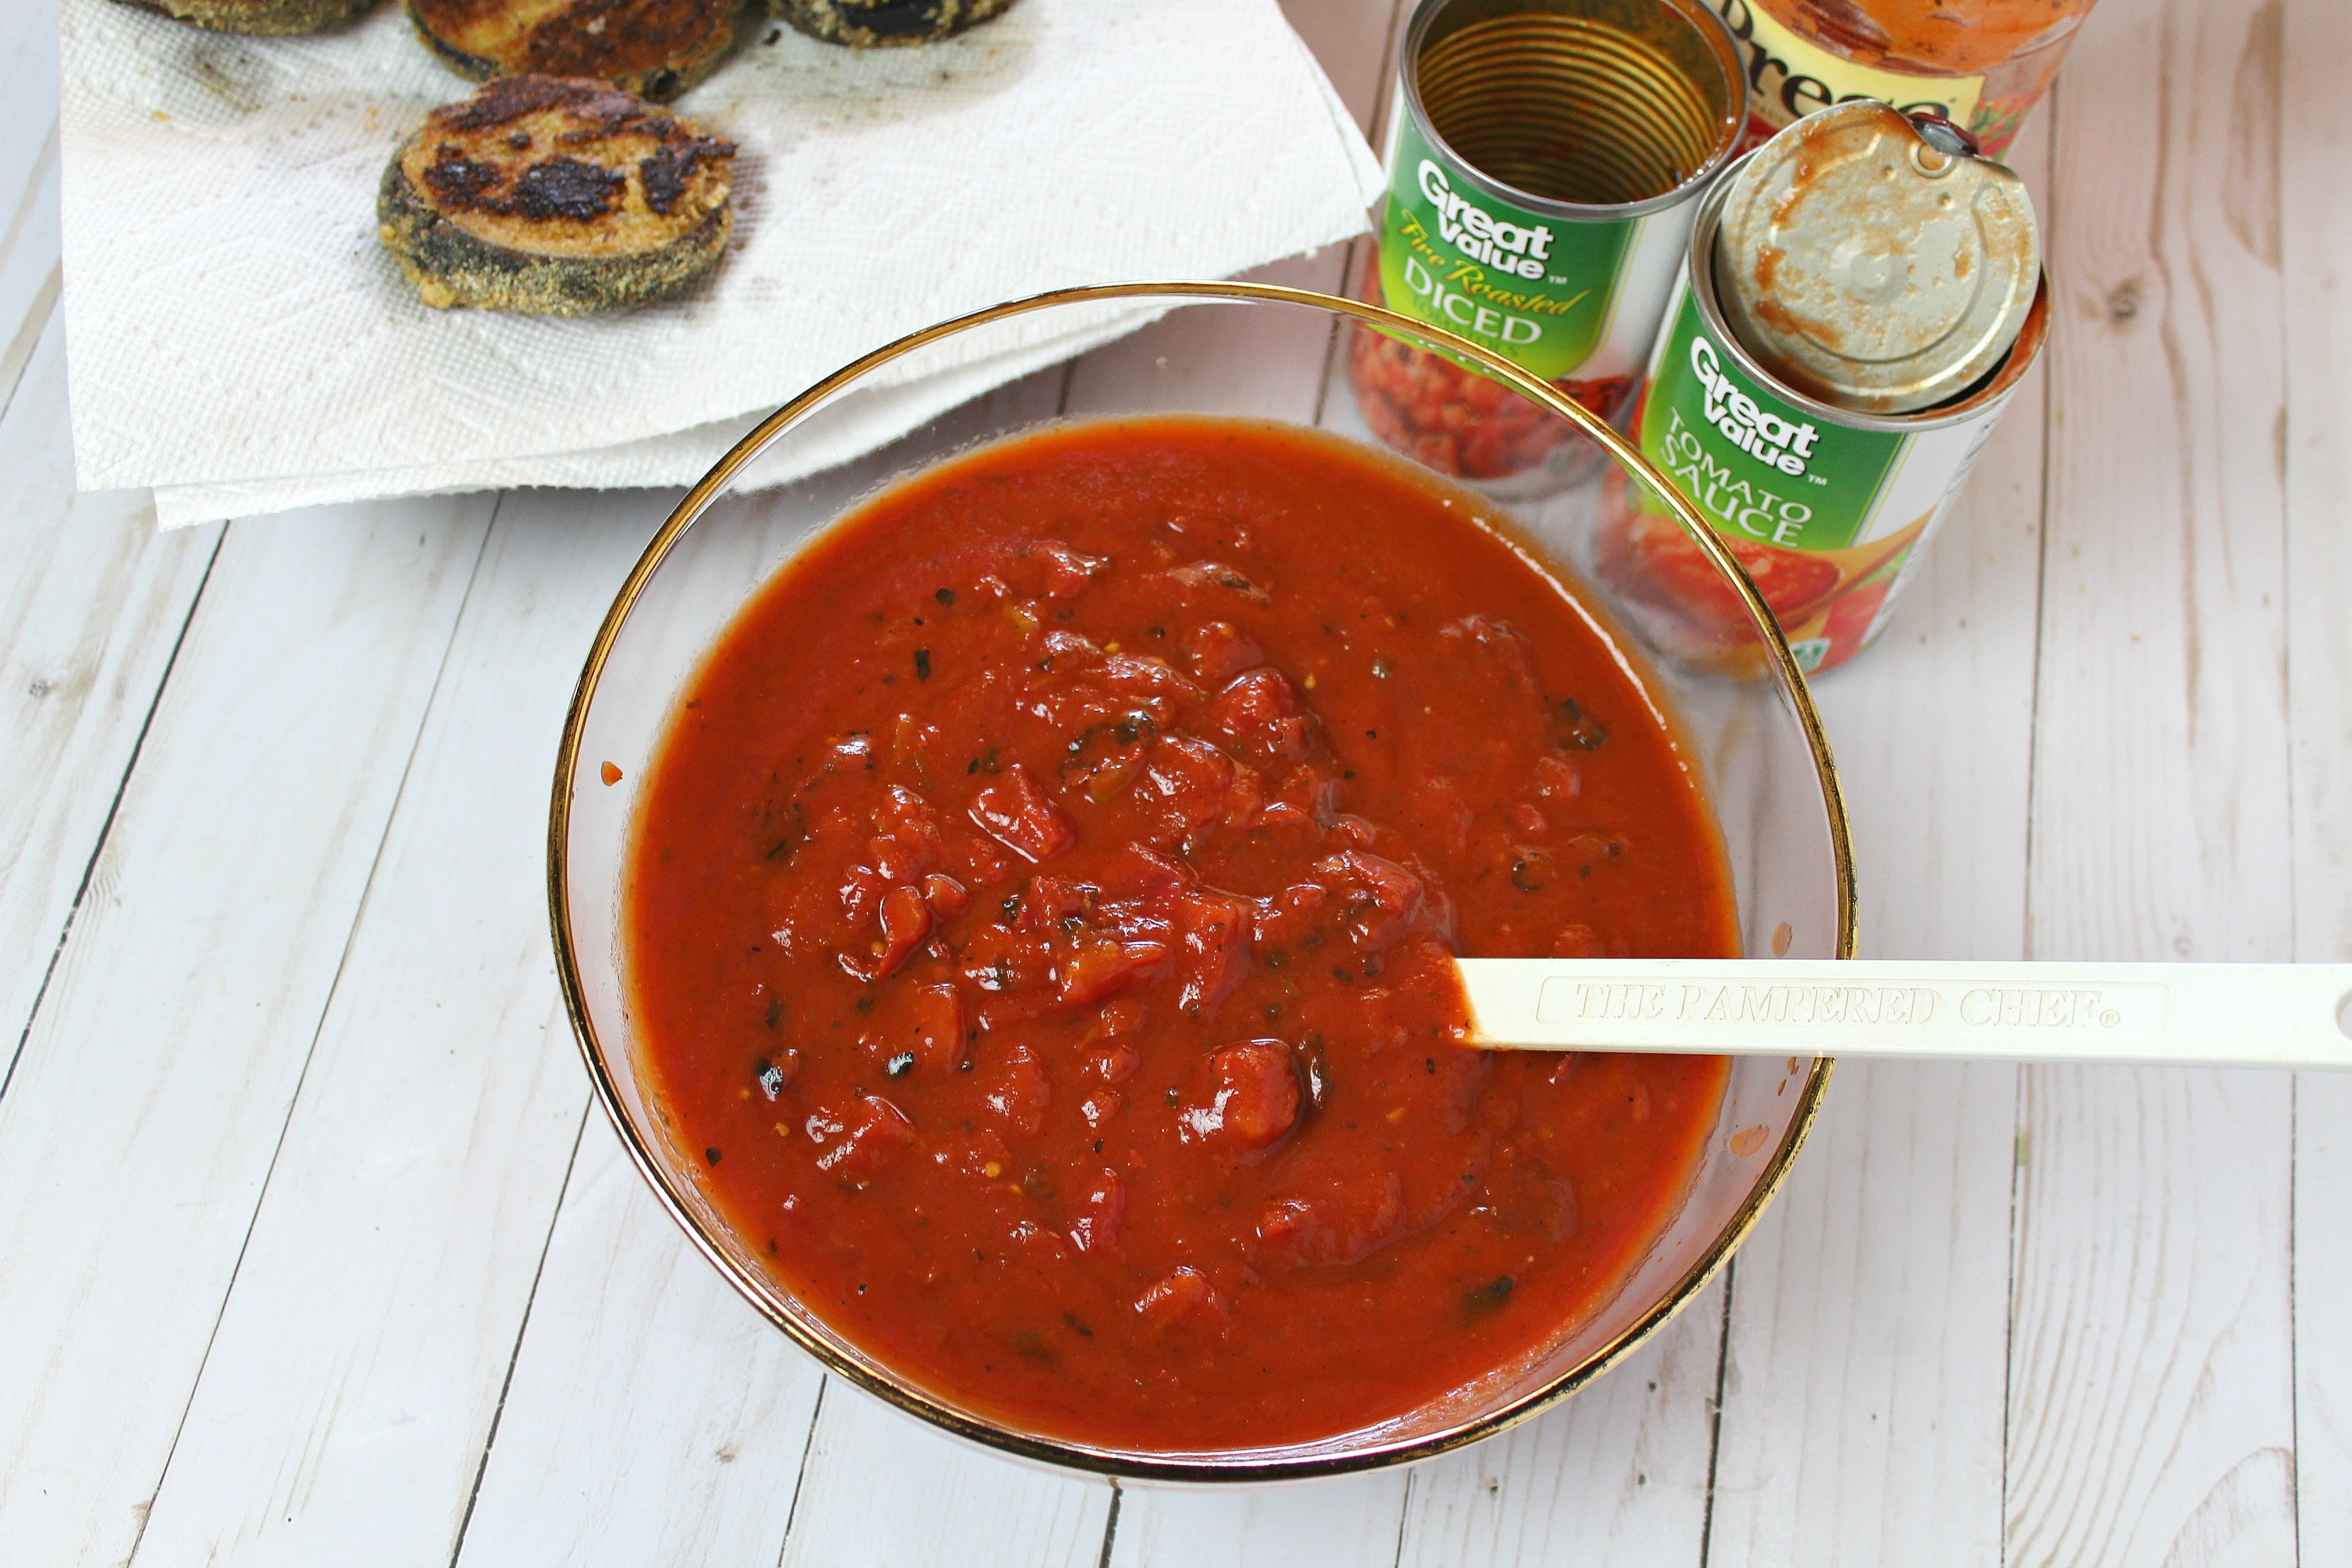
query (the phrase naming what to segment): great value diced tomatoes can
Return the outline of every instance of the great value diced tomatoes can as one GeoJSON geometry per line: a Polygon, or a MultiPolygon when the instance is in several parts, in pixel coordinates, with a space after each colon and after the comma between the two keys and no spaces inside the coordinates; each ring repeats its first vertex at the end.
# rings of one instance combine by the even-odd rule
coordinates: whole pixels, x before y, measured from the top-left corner
{"type": "MultiPolygon", "coordinates": [[[[1487,347],[1555,384],[1606,419],[1628,404],[1685,252],[1697,196],[1730,157],[1747,120],[1746,87],[1729,31],[1703,0],[1421,0],[1406,28],[1390,128],[1378,250],[1359,286],[1370,300],[1487,347]]],[[[1360,410],[1376,435],[1444,472],[1477,481],[1519,479],[1518,491],[1574,479],[1574,455],[1562,450],[1566,424],[1444,354],[1372,331],[1356,332],[1348,364],[1360,410]]]]}
{"type": "MultiPolygon", "coordinates": [[[[1754,580],[1805,669],[1828,670],[1874,639],[2047,334],[2048,298],[2030,200],[2012,174],[1976,158],[1964,135],[1942,121],[1916,122],[1883,105],[1856,102],[1810,116],[1735,165],[1699,204],[1686,255],[1643,388],[1632,432],[1647,458],[1708,520],[1754,580]]],[[[1593,570],[1631,602],[1653,638],[1685,659],[1737,667],[1754,654],[1744,607],[1657,498],[1630,476],[1612,484],[1594,536],[1593,570]]]]}

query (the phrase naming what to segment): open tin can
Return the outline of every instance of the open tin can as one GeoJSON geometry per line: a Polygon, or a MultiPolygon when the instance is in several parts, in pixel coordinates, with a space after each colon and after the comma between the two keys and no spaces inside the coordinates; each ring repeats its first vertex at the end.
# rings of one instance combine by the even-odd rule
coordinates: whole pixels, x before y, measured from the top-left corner
{"type": "MultiPolygon", "coordinates": [[[[1555,384],[1602,418],[1614,418],[1628,404],[1680,266],[1699,195],[1730,158],[1747,117],[1746,87],[1730,32],[1703,0],[1421,0],[1407,26],[1391,115],[1378,249],[1359,287],[1366,299],[1476,342],[1555,384]]],[[[1361,414],[1381,439],[1448,474],[1531,493],[1585,477],[1597,455],[1580,443],[1563,445],[1560,422],[1536,419],[1492,382],[1424,348],[1364,328],[1354,332],[1348,366],[1361,414]]]]}
{"type": "MultiPolygon", "coordinates": [[[[2030,200],[2013,174],[1978,157],[1966,134],[1940,120],[1911,121],[1884,104],[1858,101],[1811,115],[1738,163],[1703,199],[1633,422],[1640,448],[1709,520],[1771,606],[1801,667],[1815,673],[1843,664],[1876,637],[2048,332],[2048,293],[2030,200]]],[[[1621,490],[1607,497],[1594,539],[1594,571],[1642,608],[1648,635],[1682,658],[1723,665],[1737,603],[1704,576],[1702,553],[1653,498],[1621,490]]]]}

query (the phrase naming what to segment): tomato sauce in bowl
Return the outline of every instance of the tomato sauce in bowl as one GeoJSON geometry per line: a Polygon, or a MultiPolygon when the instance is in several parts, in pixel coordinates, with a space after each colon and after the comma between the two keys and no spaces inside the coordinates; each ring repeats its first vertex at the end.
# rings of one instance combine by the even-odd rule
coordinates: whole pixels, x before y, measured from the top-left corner
{"type": "Polygon", "coordinates": [[[1726,955],[1738,950],[1730,878],[1693,764],[1611,634],[1462,491],[1333,436],[1258,422],[1173,415],[1059,426],[974,450],[893,485],[841,519],[756,593],[688,683],[646,777],[620,912],[629,1001],[661,1119],[717,1208],[782,1288],[838,1334],[949,1405],[1028,1433],[1120,1451],[1202,1453],[1314,1443],[1386,1424],[1545,1352],[1602,1307],[1671,1220],[1719,1113],[1727,1068],[1717,1058],[1499,1055],[1466,1048],[1451,955],[1726,955]]]}

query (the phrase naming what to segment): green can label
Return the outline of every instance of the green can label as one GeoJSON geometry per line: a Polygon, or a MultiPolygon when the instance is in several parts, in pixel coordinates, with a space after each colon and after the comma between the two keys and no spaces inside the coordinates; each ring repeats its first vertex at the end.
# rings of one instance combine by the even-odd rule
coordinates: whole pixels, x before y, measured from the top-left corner
{"type": "MultiPolygon", "coordinates": [[[[1657,342],[1636,418],[1635,439],[1647,459],[1714,525],[1776,616],[1801,666],[1811,671],[1842,664],[1875,637],[1995,424],[2006,398],[1949,421],[1886,428],[1831,417],[1766,385],[1727,348],[1685,274],[1657,342]]],[[[1652,631],[1670,647],[1703,663],[1723,649],[1751,649],[1744,611],[1656,496],[1628,476],[1597,535],[1600,574],[1640,606],[1652,631]]]]}
{"type": "Polygon", "coordinates": [[[1593,358],[1609,329],[1612,302],[1643,219],[1569,220],[1531,212],[1482,192],[1432,145],[1406,105],[1401,104],[1390,161],[1390,184],[1381,228],[1380,268],[1385,303],[1400,313],[1454,331],[1497,353],[1547,381],[1567,380],[1593,358]]]}
{"type": "Polygon", "coordinates": [[[1642,413],[1638,439],[1645,455],[1724,531],[1790,550],[1818,552],[1843,549],[1860,542],[1877,512],[1880,491],[1907,437],[1899,433],[1857,429],[1816,420],[1760,387],[1711,339],[1693,295],[1685,289],[1668,330],[1642,413]]]}

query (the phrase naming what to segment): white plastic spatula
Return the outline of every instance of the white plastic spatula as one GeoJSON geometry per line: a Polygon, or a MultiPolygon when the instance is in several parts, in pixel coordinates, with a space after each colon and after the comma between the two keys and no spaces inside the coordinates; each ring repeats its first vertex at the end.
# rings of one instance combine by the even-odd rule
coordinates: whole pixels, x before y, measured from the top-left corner
{"type": "Polygon", "coordinates": [[[1456,961],[1473,1014],[1473,1043],[1492,1048],[1742,1054],[2300,1068],[2352,1068],[2352,964],[1986,963],[1804,960],[1462,960],[1456,961]]]}

